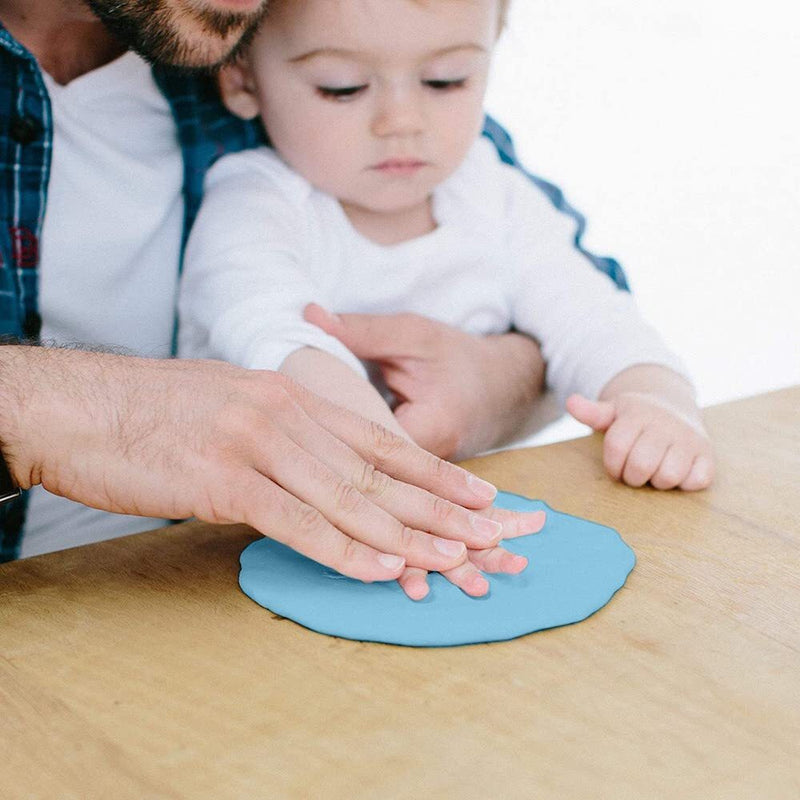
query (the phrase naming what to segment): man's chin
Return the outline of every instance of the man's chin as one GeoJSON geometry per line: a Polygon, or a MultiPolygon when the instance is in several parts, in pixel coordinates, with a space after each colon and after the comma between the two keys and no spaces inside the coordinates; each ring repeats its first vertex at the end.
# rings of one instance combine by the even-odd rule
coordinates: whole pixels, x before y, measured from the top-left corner
{"type": "Polygon", "coordinates": [[[183,38],[178,42],[173,42],[165,46],[152,47],[148,42],[143,46],[137,42],[129,42],[128,46],[149,62],[176,68],[189,73],[206,73],[213,72],[236,57],[242,47],[250,37],[245,33],[211,41],[207,37],[183,38]]]}
{"type": "Polygon", "coordinates": [[[84,0],[94,13],[120,42],[138,53],[150,63],[159,63],[192,71],[206,71],[215,69],[230,60],[249,42],[266,10],[266,3],[255,11],[237,13],[206,8],[193,10],[190,6],[184,6],[172,0],[84,0]]]}

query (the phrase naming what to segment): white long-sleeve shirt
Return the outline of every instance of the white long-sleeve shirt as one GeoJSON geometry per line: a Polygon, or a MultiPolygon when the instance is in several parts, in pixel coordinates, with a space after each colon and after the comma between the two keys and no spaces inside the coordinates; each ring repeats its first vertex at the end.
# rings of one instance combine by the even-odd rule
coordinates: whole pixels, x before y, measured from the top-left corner
{"type": "Polygon", "coordinates": [[[593,267],[574,246],[575,220],[555,209],[548,198],[518,170],[500,162],[492,143],[479,138],[458,170],[433,193],[433,214],[438,228],[422,237],[390,246],[375,244],[355,230],[336,199],[318,190],[288,167],[268,147],[223,157],[208,173],[204,203],[189,240],[179,301],[179,351],[181,356],[218,358],[249,368],[276,370],[295,349],[310,346],[332,353],[365,375],[361,362],[338,341],[302,319],[303,306],[313,301],[337,313],[355,312],[377,314],[416,312],[477,335],[496,334],[514,328],[539,340],[547,364],[546,379],[561,401],[574,391],[595,399],[610,378],[636,363],[662,364],[684,374],[683,366],[639,314],[630,295],[593,267]]]}

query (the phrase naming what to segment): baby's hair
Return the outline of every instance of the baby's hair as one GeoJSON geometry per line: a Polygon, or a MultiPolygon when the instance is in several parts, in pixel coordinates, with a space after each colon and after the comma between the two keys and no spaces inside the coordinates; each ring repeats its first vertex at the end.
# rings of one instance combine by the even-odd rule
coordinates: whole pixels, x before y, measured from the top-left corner
{"type": "MultiPolygon", "coordinates": [[[[508,12],[511,0],[498,0],[498,34],[504,30],[507,20],[508,12]]],[[[432,1],[430,0],[411,0],[418,4],[426,4],[432,1]]]]}
{"type": "MultiPolygon", "coordinates": [[[[498,33],[502,32],[506,24],[508,11],[511,0],[497,0],[498,4],[498,33]]],[[[431,0],[411,0],[419,5],[422,5],[431,2],[431,0]]],[[[278,0],[271,0],[268,6],[273,6],[277,5],[278,0]]]]}

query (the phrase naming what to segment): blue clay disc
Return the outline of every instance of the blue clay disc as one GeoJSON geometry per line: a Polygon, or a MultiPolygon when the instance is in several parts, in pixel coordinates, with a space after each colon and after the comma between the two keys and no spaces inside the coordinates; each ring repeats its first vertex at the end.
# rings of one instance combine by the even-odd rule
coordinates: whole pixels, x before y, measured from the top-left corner
{"type": "Polygon", "coordinates": [[[508,550],[528,557],[529,565],[521,575],[489,575],[490,593],[482,598],[470,598],[437,573],[429,576],[430,594],[422,601],[410,601],[396,582],[366,584],[343,576],[268,538],[250,544],[242,553],[239,581],[242,590],[257,603],[314,631],[342,638],[412,646],[448,646],[506,640],[537,631],[581,621],[604,606],[625,581],[635,563],[634,553],[614,529],[551,509],[542,502],[500,492],[494,505],[504,508],[523,511],[546,510],[547,520],[543,531],[503,542],[508,550]]]}

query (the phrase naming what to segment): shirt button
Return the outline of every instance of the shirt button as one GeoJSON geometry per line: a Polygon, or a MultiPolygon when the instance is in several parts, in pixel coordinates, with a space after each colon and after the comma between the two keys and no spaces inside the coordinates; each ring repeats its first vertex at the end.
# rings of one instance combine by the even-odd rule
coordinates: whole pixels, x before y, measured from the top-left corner
{"type": "Polygon", "coordinates": [[[23,323],[23,334],[26,338],[33,339],[38,339],[41,330],[42,320],[40,315],[35,311],[28,311],[25,315],[23,323]]]}
{"type": "Polygon", "coordinates": [[[22,145],[28,145],[37,139],[41,132],[41,127],[39,123],[35,118],[28,116],[14,116],[11,120],[9,130],[10,135],[13,140],[22,145]]]}

